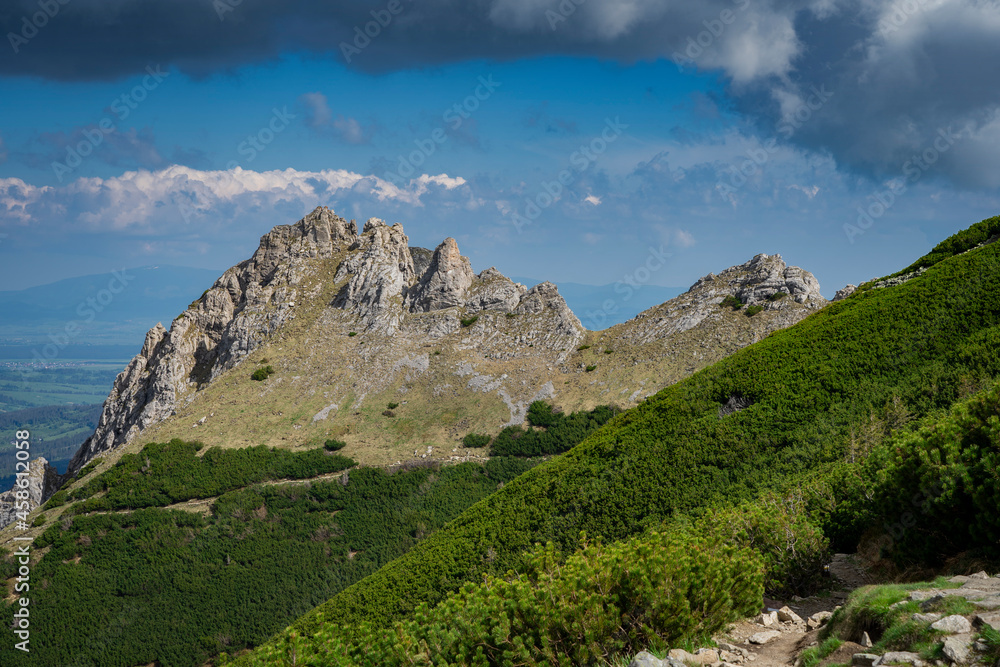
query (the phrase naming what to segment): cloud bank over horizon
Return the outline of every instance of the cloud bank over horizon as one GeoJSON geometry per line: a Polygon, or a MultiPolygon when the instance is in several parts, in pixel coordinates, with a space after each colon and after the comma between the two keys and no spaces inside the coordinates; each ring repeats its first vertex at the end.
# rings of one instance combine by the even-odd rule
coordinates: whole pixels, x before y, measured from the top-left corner
{"type": "MultiPolygon", "coordinates": [[[[0,59],[0,75],[42,77],[60,82],[124,78],[155,62],[199,78],[276,60],[288,52],[329,59],[374,75],[478,59],[505,61],[546,56],[592,57],[626,64],[668,59],[684,70],[722,74],[732,106],[755,121],[760,130],[811,150],[829,153],[842,167],[874,179],[897,176],[906,160],[922,155],[942,131],[967,135],[934,169],[960,188],[977,189],[1000,187],[1000,86],[982,84],[1000,80],[1000,13],[997,3],[978,0],[709,0],[698,4],[651,0],[475,0],[469,2],[393,0],[337,3],[302,0],[275,4],[261,0],[159,0],[77,1],[64,6],[40,28],[31,26],[38,7],[36,0],[17,0],[0,19],[0,27],[17,52],[0,59]],[[814,90],[828,91],[817,103],[814,90]]],[[[367,142],[371,132],[352,118],[332,115],[322,95],[304,98],[313,107],[313,122],[350,143],[367,142]]]]}

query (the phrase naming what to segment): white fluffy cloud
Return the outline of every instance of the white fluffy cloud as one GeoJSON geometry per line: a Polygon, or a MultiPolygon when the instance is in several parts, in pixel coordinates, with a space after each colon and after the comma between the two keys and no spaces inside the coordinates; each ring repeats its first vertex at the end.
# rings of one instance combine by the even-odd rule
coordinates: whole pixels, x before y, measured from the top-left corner
{"type": "Polygon", "coordinates": [[[144,232],[188,224],[196,220],[238,219],[240,215],[263,209],[306,208],[320,204],[370,202],[389,208],[396,206],[420,207],[434,193],[457,191],[467,182],[461,177],[423,175],[410,181],[406,186],[399,186],[378,178],[344,170],[302,171],[291,169],[262,172],[237,169],[230,171],[202,171],[176,165],[159,171],[131,171],[112,178],[82,178],[59,187],[31,185],[18,178],[0,179],[0,226],[44,225],[48,228],[70,226],[78,231],[103,232],[127,231],[144,232]]]}

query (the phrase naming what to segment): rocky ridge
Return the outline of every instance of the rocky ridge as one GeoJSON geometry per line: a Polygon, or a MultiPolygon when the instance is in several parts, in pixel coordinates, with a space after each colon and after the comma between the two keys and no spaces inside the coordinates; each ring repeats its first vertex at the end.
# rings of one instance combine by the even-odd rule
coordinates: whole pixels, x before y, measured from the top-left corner
{"type": "Polygon", "coordinates": [[[434,251],[411,247],[402,226],[371,217],[362,228],[321,206],[295,224],[278,226],[262,237],[254,256],[228,270],[167,328],[159,324],[149,331],[141,351],[117,377],[94,434],[85,441],[70,464],[70,476],[96,457],[116,456],[125,446],[174,437],[195,438],[217,446],[291,445],[320,437],[341,437],[349,443],[348,454],[365,464],[390,464],[406,457],[414,444],[437,442],[422,455],[448,459],[476,457],[479,453],[459,448],[456,441],[472,430],[494,432],[506,424],[522,423],[529,403],[538,399],[555,399],[567,410],[613,402],[626,407],[777,329],[790,326],[826,303],[812,274],[785,264],[779,255],[758,255],[744,264],[702,278],[684,294],[604,332],[588,332],[548,281],[528,289],[491,267],[476,275],[454,239],[445,239],[434,251]],[[727,295],[763,309],[752,317],[719,305],[727,295]],[[257,363],[275,366],[276,376],[262,383],[248,380],[257,363]],[[387,423],[382,413],[387,402],[402,404],[398,412],[412,420],[387,423]]]}
{"type": "MultiPolygon", "coordinates": [[[[434,252],[421,275],[416,272],[407,239],[400,224],[390,226],[375,217],[367,221],[359,237],[354,221],[349,222],[325,208],[319,208],[294,225],[278,226],[262,238],[252,258],[226,271],[204,295],[173,322],[169,331],[159,324],[148,333],[143,348],[118,377],[105,405],[96,431],[77,452],[69,467],[71,474],[95,457],[130,441],[144,429],[171,416],[182,400],[242,361],[276,331],[295,318],[296,301],[306,297],[299,288],[313,261],[347,253],[333,278],[337,285],[344,283],[330,306],[349,314],[357,328],[388,337],[398,334],[408,313],[428,313],[462,307],[473,313],[485,310],[552,315],[555,337],[537,335],[550,345],[571,345],[583,336],[584,330],[551,283],[543,283],[530,290],[503,277],[493,268],[475,277],[468,259],[460,255],[455,239],[446,239],[434,252]]],[[[430,339],[452,333],[462,325],[453,315],[415,327],[430,339]]]]}

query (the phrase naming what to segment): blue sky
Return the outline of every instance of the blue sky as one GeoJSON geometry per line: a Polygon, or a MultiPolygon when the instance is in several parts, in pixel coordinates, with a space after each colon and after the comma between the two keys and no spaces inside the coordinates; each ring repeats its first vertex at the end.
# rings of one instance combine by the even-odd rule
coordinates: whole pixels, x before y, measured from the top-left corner
{"type": "Polygon", "coordinates": [[[324,204],[348,218],[402,221],[413,245],[432,247],[452,235],[478,271],[492,265],[509,274],[590,284],[613,283],[633,274],[654,252],[670,259],[647,278],[652,285],[682,286],[763,251],[815,272],[827,297],[844,284],[895,271],[959,228],[1000,212],[1000,9],[956,0],[766,2],[721,0],[682,6],[659,0],[498,0],[352,3],[162,0],[74,0],[41,24],[38,1],[15,0],[0,22],[0,200],[0,289],[15,289],[125,266],[169,264],[221,270],[251,255],[261,234],[324,204]],[[375,18],[384,19],[368,45],[345,58],[344,47],[375,18]]]}

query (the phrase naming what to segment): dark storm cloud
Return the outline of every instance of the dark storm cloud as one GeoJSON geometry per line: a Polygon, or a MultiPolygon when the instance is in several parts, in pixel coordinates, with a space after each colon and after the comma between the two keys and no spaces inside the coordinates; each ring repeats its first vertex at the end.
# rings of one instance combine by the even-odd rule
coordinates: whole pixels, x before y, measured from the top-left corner
{"type": "Polygon", "coordinates": [[[323,57],[372,73],[480,58],[511,59],[549,54],[590,56],[626,62],[666,58],[685,71],[722,71],[737,109],[758,120],[760,130],[788,142],[829,153],[842,165],[877,178],[899,176],[911,158],[929,152],[941,136],[950,137],[948,151],[939,151],[930,172],[964,187],[1000,187],[1000,8],[991,0],[709,0],[697,3],[648,0],[385,0],[360,2],[237,0],[64,0],[14,0],[0,10],[0,27],[11,44],[0,61],[0,75],[31,75],[60,80],[107,79],[138,73],[151,63],[201,76],[294,53],[323,57]]]}

